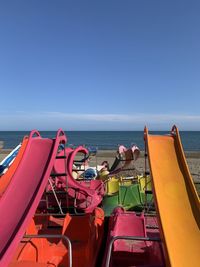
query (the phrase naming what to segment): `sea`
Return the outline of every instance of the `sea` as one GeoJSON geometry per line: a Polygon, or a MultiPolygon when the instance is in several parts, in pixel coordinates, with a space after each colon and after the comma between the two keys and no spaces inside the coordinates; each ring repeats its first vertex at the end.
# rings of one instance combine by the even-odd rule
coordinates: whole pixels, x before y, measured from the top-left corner
{"type": "MultiPolygon", "coordinates": [[[[87,147],[93,147],[98,150],[116,150],[119,145],[123,145],[129,147],[135,143],[141,150],[144,150],[144,146],[143,131],[65,131],[67,138],[67,145],[75,147],[79,145],[83,145],[87,147]]],[[[0,141],[4,141],[4,149],[11,149],[15,147],[22,141],[24,136],[29,135],[30,132],[26,131],[0,131],[0,141]]],[[[200,131],[181,131],[180,134],[184,150],[187,151],[200,151],[200,131]]],[[[56,131],[40,131],[41,137],[52,138],[56,136],[56,131]]],[[[169,132],[159,131],[149,132],[152,134],[159,134],[157,135],[169,134],[169,132]]]]}

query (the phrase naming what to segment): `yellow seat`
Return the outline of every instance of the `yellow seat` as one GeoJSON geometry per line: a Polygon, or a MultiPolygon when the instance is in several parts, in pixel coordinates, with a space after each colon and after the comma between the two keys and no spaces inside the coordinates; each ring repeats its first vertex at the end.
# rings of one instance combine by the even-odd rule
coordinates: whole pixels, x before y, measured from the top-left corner
{"type": "Polygon", "coordinates": [[[106,184],[106,190],[108,195],[111,195],[117,193],[119,190],[119,179],[114,176],[110,178],[106,184]]]}
{"type": "Polygon", "coordinates": [[[152,189],[151,183],[151,179],[150,176],[145,176],[147,177],[143,176],[138,176],[138,181],[140,189],[141,192],[145,192],[145,189],[151,191],[152,189]]]}

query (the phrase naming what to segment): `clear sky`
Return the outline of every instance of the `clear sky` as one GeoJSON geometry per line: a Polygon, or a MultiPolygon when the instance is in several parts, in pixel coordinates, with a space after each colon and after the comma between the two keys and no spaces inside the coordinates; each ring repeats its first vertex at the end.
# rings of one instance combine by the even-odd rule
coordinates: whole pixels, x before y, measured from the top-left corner
{"type": "Polygon", "coordinates": [[[155,130],[170,129],[175,122],[181,130],[200,130],[200,1],[168,0],[89,0],[70,0],[0,0],[0,130],[29,130],[36,128],[40,130],[55,130],[61,127],[65,130],[143,130],[144,124],[148,125],[150,129],[155,130]]]}

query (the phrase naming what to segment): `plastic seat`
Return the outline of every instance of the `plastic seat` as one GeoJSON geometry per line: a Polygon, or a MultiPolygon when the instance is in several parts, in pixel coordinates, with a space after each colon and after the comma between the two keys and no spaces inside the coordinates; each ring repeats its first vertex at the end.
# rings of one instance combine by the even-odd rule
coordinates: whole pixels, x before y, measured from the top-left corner
{"type": "MultiPolygon", "coordinates": [[[[12,266],[47,266],[67,266],[67,249],[64,244],[60,242],[57,244],[52,243],[47,240],[47,238],[24,238],[18,247],[18,248],[13,259],[11,267],[12,266]],[[63,262],[65,262],[65,264],[63,265],[59,265],[63,262]]],[[[26,232],[27,235],[31,234],[36,235],[37,235],[38,231],[37,230],[33,218],[26,232]]]]}

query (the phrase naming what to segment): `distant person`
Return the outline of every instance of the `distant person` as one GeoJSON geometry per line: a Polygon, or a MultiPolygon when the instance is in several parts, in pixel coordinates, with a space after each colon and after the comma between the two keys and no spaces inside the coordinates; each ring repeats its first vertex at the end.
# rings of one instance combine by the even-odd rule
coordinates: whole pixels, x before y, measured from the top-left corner
{"type": "Polygon", "coordinates": [[[108,161],[103,161],[101,165],[105,167],[101,168],[104,170],[108,170],[109,172],[109,165],[108,161]]]}
{"type": "Polygon", "coordinates": [[[103,161],[101,164],[102,167],[99,173],[99,175],[100,179],[105,180],[108,178],[109,172],[109,165],[108,161],[103,161]]]}

